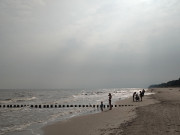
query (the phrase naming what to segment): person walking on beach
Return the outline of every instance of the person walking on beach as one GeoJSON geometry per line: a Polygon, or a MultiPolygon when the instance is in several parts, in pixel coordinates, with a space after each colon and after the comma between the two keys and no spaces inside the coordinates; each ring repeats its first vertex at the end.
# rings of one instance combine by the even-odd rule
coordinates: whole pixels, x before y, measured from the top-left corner
{"type": "Polygon", "coordinates": [[[112,96],[110,92],[108,96],[109,96],[109,105],[110,109],[109,110],[113,109],[112,108],[111,102],[112,96]]]}
{"type": "Polygon", "coordinates": [[[135,98],[136,93],[135,91],[133,94],[133,103],[135,98]]]}

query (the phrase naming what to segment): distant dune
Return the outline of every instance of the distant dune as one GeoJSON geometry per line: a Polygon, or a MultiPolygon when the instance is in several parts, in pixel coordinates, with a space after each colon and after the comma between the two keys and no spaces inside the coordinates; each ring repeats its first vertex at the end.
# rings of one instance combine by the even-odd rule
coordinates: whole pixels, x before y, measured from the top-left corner
{"type": "Polygon", "coordinates": [[[157,84],[151,85],[150,84],[149,88],[155,88],[168,87],[180,87],[180,77],[179,80],[173,80],[166,83],[157,84]]]}

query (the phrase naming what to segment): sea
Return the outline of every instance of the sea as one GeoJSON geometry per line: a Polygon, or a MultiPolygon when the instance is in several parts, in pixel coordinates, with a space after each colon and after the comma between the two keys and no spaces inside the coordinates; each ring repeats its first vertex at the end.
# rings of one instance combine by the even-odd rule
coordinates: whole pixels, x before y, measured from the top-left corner
{"type": "Polygon", "coordinates": [[[111,93],[112,95],[112,105],[117,101],[125,99],[132,96],[133,92],[142,90],[142,88],[112,88],[110,89],[0,89],[0,135],[43,135],[42,127],[43,127],[56,122],[66,120],[73,117],[83,115],[95,113],[99,113],[102,111],[96,107],[95,108],[91,107],[64,107],[58,108],[60,107],[54,108],[56,107],[42,108],[44,107],[39,108],[31,107],[31,105],[35,106],[36,105],[66,105],[64,106],[71,105],[100,105],[101,101],[102,101],[104,105],[108,105],[108,94],[111,93]],[[13,107],[11,108],[6,105],[27,105],[24,107],[13,107]],[[6,107],[3,107],[4,104],[6,107]]]}

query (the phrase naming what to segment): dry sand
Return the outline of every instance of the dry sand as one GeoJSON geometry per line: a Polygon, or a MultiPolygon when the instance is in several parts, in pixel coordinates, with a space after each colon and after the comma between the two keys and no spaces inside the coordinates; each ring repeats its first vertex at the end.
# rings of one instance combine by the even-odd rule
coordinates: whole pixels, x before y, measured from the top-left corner
{"type": "Polygon", "coordinates": [[[129,121],[136,117],[136,112],[134,111],[136,107],[140,106],[144,106],[155,103],[157,102],[149,96],[145,96],[143,100],[143,102],[133,102],[131,98],[124,100],[120,100],[117,104],[125,105],[129,105],[130,104],[135,106],[120,107],[114,108],[110,110],[107,109],[100,113],[92,114],[84,116],[76,117],[72,118],[68,120],[59,122],[52,125],[47,126],[43,128],[44,132],[45,135],[93,135],[98,135],[103,134],[101,135],[106,135],[114,133],[120,134],[122,131],[122,129],[120,129],[121,123],[126,123],[124,122],[129,121]]]}
{"type": "Polygon", "coordinates": [[[180,88],[158,88],[160,89],[155,89],[153,90],[157,93],[151,96],[153,98],[159,101],[159,103],[137,108],[137,117],[131,122],[125,123],[121,125],[121,129],[123,129],[124,130],[122,134],[123,135],[172,135],[180,135],[180,88]]]}
{"type": "Polygon", "coordinates": [[[132,104],[136,106],[132,106],[113,108],[113,110],[106,110],[101,113],[94,114],[83,116],[73,118],[66,121],[59,122],[52,125],[47,126],[43,128],[45,135],[132,135],[137,135],[135,134],[142,135],[180,135],[180,88],[165,88],[161,89],[152,89],[156,94],[151,95],[147,96],[145,95],[142,102],[132,102],[132,98],[120,101],[116,104],[123,104],[125,105],[132,104]]]}

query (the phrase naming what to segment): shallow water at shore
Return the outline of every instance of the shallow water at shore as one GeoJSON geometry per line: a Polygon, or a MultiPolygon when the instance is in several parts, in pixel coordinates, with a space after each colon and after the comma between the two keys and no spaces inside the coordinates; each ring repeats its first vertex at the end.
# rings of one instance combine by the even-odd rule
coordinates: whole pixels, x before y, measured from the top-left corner
{"type": "MultiPolygon", "coordinates": [[[[25,89],[17,90],[19,89],[9,90],[0,90],[0,105],[15,105],[19,104],[30,105],[34,105],[38,104],[39,105],[49,104],[74,105],[99,105],[102,100],[107,106],[108,102],[108,93],[112,93],[113,98],[112,99],[112,103],[113,103],[119,100],[124,99],[132,95],[132,92],[142,90],[141,88],[114,88],[112,89],[55,89],[51,90],[47,89],[43,90],[29,90],[25,89]]],[[[36,108],[24,107],[22,108],[0,108],[0,120],[1,118],[0,125],[1,129],[0,130],[0,135],[25,135],[23,134],[30,135],[34,135],[32,134],[38,135],[43,133],[39,130],[42,126],[58,121],[62,120],[76,116],[91,113],[95,113],[101,111],[96,108],[57,108],[36,108]]]]}

